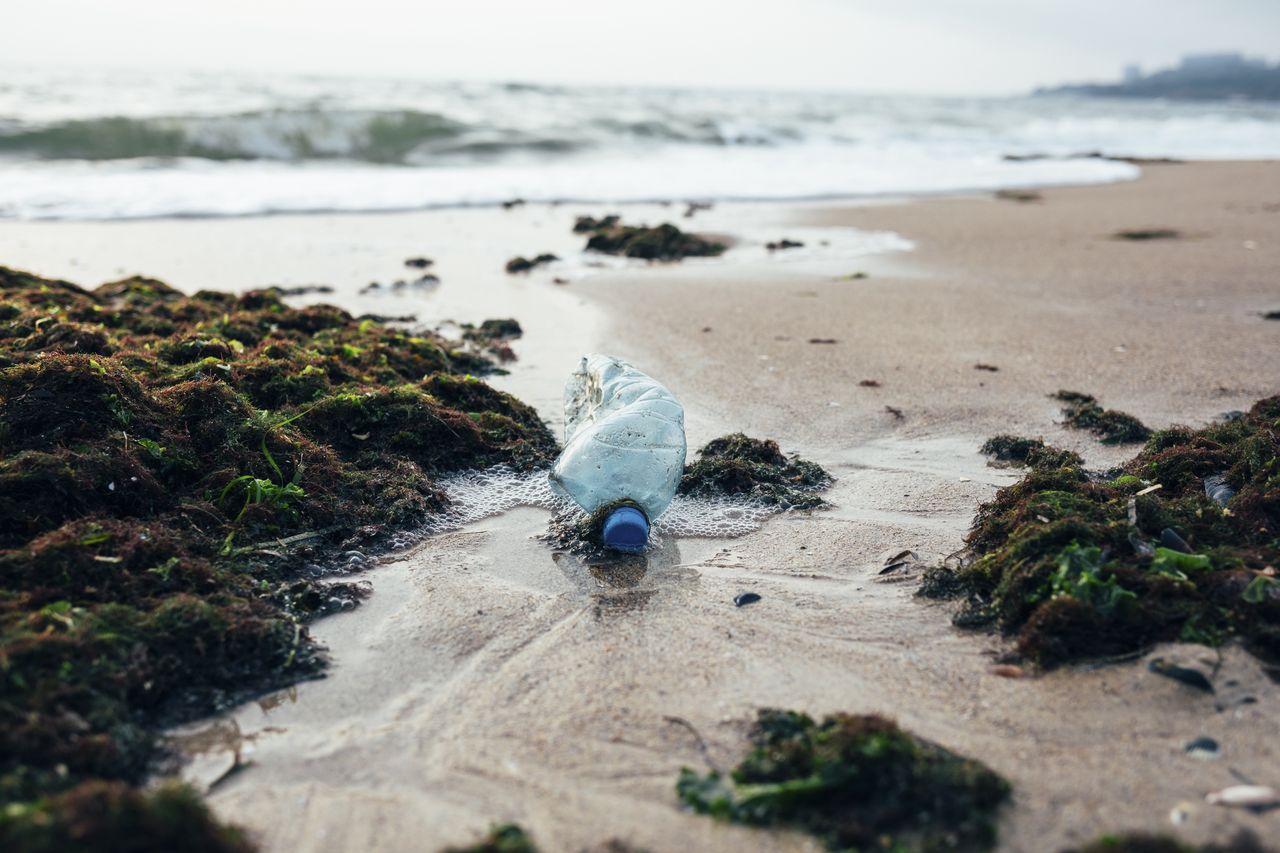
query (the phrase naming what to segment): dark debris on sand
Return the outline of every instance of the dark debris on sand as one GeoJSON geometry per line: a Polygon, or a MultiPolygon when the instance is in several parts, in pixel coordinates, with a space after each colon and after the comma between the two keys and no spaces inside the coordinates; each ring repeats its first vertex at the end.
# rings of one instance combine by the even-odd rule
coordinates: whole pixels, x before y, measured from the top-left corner
{"type": "Polygon", "coordinates": [[[1022,466],[1038,469],[1053,469],[1069,466],[1079,467],[1083,465],[1083,459],[1075,452],[1050,447],[1042,440],[1003,434],[990,439],[982,445],[980,452],[999,462],[1009,465],[1022,466]]]}
{"type": "Polygon", "coordinates": [[[542,253],[530,259],[520,256],[513,258],[506,263],[505,268],[507,273],[512,274],[529,272],[536,268],[559,260],[558,256],[548,253],[542,253]]]}
{"type": "Polygon", "coordinates": [[[493,828],[485,838],[475,844],[464,847],[451,847],[446,849],[441,853],[537,853],[538,849],[523,829],[515,824],[503,824],[493,828]]]}
{"type": "Polygon", "coordinates": [[[1189,845],[1168,836],[1142,833],[1107,834],[1084,846],[1063,851],[1063,853],[1268,853],[1268,849],[1250,832],[1243,830],[1224,843],[1211,842],[1203,845],[1189,845]]]}
{"type": "Polygon", "coordinates": [[[0,812],[0,849],[17,853],[117,853],[124,850],[133,853],[250,853],[255,849],[238,829],[217,825],[197,795],[185,786],[168,785],[144,794],[121,782],[92,781],[58,794],[30,803],[13,804],[0,812]]]}
{"type": "MultiPolygon", "coordinates": [[[[666,223],[653,227],[621,225],[612,217],[606,217],[591,228],[586,250],[653,261],[675,261],[692,256],[718,256],[727,249],[724,244],[698,235],[682,231],[674,225],[666,223]]],[[[581,218],[579,224],[585,224],[581,218]]]]}
{"type": "Polygon", "coordinates": [[[590,233],[598,230],[612,228],[619,225],[621,220],[620,215],[611,214],[598,218],[587,215],[578,216],[573,227],[573,233],[590,233]]]}
{"type": "Polygon", "coordinates": [[[1051,397],[1065,404],[1062,411],[1067,427],[1091,431],[1105,444],[1133,443],[1148,440],[1152,431],[1133,416],[1113,410],[1104,410],[1091,395],[1073,391],[1060,390],[1051,397]]]}
{"type": "MultiPolygon", "coordinates": [[[[0,809],[6,838],[44,838],[98,824],[77,811],[88,807],[109,825],[118,818],[140,828],[164,826],[177,801],[140,796],[93,780],[139,784],[156,756],[155,727],[206,713],[250,692],[316,675],[324,663],[304,620],[354,602],[361,592],[352,584],[326,585],[315,578],[327,552],[380,546],[390,532],[419,525],[448,500],[433,480],[452,471],[501,463],[519,468],[546,464],[556,451],[555,441],[532,409],[472,376],[492,370],[489,359],[431,333],[409,334],[325,305],[291,308],[273,291],[182,293],[157,280],[133,278],[88,289],[0,267],[0,809]]],[[[177,843],[169,849],[235,849],[209,840],[207,847],[177,843]]]]}
{"type": "Polygon", "coordinates": [[[1131,241],[1143,241],[1179,239],[1182,235],[1178,230],[1169,228],[1154,228],[1152,229],[1134,229],[1118,231],[1112,236],[1116,239],[1131,241]]]}
{"type": "Polygon", "coordinates": [[[714,771],[704,775],[684,767],[676,784],[679,797],[696,811],[724,820],[758,826],[797,828],[813,833],[831,850],[860,850],[983,851],[995,846],[997,810],[1009,798],[1010,785],[982,764],[915,737],[881,716],[835,714],[818,723],[802,713],[768,709],[760,711],[752,732],[752,749],[728,777],[714,771]]]}
{"type": "Polygon", "coordinates": [[[512,318],[485,319],[479,326],[467,323],[461,325],[463,339],[477,346],[503,363],[514,361],[516,357],[509,344],[511,340],[522,337],[523,330],[518,321],[512,318]]]}
{"type": "Polygon", "coordinates": [[[1234,637],[1266,662],[1280,662],[1280,464],[1280,396],[1259,401],[1244,417],[1198,430],[1179,427],[1155,433],[1135,459],[1103,478],[1086,473],[1075,455],[1043,447],[1039,441],[998,439],[991,450],[1011,458],[1039,459],[1020,482],[1000,490],[992,501],[980,507],[960,569],[934,569],[926,575],[926,596],[967,596],[967,603],[954,619],[965,627],[992,625],[1016,640],[1020,654],[1045,666],[1137,652],[1156,642],[1178,640],[1216,646],[1234,637]]]}
{"type": "Polygon", "coordinates": [[[775,441],[749,438],[740,432],[710,441],[697,454],[697,460],[687,466],[678,493],[697,497],[746,496],[786,509],[811,509],[824,506],[825,502],[818,493],[830,486],[833,481],[830,475],[818,465],[793,455],[784,455],[775,441]]]}

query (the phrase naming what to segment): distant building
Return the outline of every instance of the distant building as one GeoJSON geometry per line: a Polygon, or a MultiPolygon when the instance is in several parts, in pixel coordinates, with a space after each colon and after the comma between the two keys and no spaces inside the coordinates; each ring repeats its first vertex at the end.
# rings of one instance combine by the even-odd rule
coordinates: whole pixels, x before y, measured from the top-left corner
{"type": "Polygon", "coordinates": [[[1187,100],[1237,100],[1280,101],[1280,65],[1270,66],[1266,60],[1248,57],[1236,50],[1186,55],[1177,66],[1146,74],[1136,62],[1125,66],[1119,83],[1088,83],[1037,89],[1036,94],[1066,94],[1111,97],[1178,99],[1187,100]]]}
{"type": "Polygon", "coordinates": [[[1264,60],[1249,59],[1239,52],[1219,52],[1215,53],[1193,54],[1184,56],[1176,71],[1199,75],[1210,73],[1230,72],[1265,68],[1266,64],[1264,60]]]}

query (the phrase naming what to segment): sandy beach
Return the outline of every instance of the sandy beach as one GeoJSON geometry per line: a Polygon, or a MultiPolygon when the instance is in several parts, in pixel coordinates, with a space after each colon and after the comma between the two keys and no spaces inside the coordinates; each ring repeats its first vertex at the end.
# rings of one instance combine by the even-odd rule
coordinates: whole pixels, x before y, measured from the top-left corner
{"type": "MultiPolygon", "coordinates": [[[[1280,687],[1241,649],[1180,646],[1150,653],[1209,659],[1223,688],[1209,696],[1148,672],[1144,660],[1010,680],[990,672],[1003,640],[951,627],[948,607],[914,597],[920,570],[958,550],[977,506],[1019,473],[989,467],[976,448],[996,431],[1040,436],[1104,469],[1137,451],[1105,447],[1060,425],[1054,390],[1083,390],[1155,427],[1202,424],[1280,390],[1280,325],[1259,315],[1280,308],[1280,164],[1265,162],[1147,165],[1137,182],[1043,190],[1039,201],[1022,203],[975,195],[834,205],[721,205],[687,224],[738,240],[724,259],[668,266],[592,268],[573,260],[583,241],[568,230],[576,213],[609,213],[572,205],[374,215],[89,223],[0,222],[0,252],[6,264],[89,284],[140,271],[186,290],[326,283],[336,290],[319,298],[358,312],[413,313],[428,324],[513,316],[525,327],[511,375],[494,381],[560,425],[559,389],[579,353],[601,349],[627,358],[662,380],[685,402],[691,449],[730,430],[773,438],[836,475],[830,511],[782,515],[740,539],[667,539],[640,572],[606,573],[540,543],[548,513],[523,507],[435,538],[364,573],[374,592],[364,606],[313,625],[334,658],[329,677],[262,698],[178,733],[195,759],[185,770],[222,818],[248,827],[266,851],[421,850],[473,840],[495,822],[518,821],[545,850],[591,850],[613,838],[648,851],[819,850],[808,836],[731,827],[681,810],[673,786],[680,767],[732,766],[745,747],[745,730],[759,707],[886,714],[919,735],[986,763],[1014,783],[1014,802],[1002,813],[999,850],[1054,851],[1121,829],[1167,832],[1191,842],[1227,839],[1239,827],[1274,840],[1280,817],[1206,805],[1204,794],[1244,779],[1280,785],[1280,687]],[[403,276],[401,258],[428,253],[443,281],[429,292],[359,294],[369,280],[403,276]],[[508,256],[546,251],[562,255],[565,264],[519,278],[501,271],[508,256]],[[1203,735],[1222,743],[1220,760],[1189,758],[1182,745],[1203,735]],[[1119,241],[1117,230],[1176,228],[1178,240],[1119,241]],[[880,576],[885,556],[910,548],[919,566],[880,576]],[[806,247],[770,255],[764,241],[801,238],[806,247]],[[733,595],[751,589],[760,603],[735,609],[733,595]],[[226,776],[237,750],[246,766],[226,776]]],[[[635,221],[679,217],[679,208],[631,204],[620,211],[635,221]]]]}

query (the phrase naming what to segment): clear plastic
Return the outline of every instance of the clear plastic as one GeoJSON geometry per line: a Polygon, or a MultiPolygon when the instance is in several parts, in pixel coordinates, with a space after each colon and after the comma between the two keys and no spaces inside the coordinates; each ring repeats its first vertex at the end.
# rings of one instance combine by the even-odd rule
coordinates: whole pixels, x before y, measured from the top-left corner
{"type": "Polygon", "coordinates": [[[549,475],[553,490],[569,497],[589,513],[625,498],[638,504],[652,523],[669,507],[682,476],[686,454],[683,408],[669,390],[625,361],[607,355],[588,354],[565,386],[565,447],[549,475]]]}

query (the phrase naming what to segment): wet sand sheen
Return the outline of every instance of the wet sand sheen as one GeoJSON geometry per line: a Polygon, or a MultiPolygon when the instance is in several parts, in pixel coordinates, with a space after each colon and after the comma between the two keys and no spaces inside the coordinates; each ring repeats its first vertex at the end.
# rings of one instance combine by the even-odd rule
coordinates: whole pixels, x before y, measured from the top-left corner
{"type": "MultiPolygon", "coordinates": [[[[1039,434],[1103,467],[1129,456],[1055,426],[1056,405],[1043,396],[1069,383],[1160,426],[1243,406],[1280,385],[1274,330],[1254,315],[1273,294],[1267,277],[1280,263],[1280,224],[1262,211],[1276,183],[1271,163],[1159,168],[1134,186],[1048,191],[1037,219],[1013,203],[968,199],[778,215],[895,229],[921,245],[916,254],[852,263],[874,273],[866,282],[833,282],[850,263],[766,269],[708,265],[602,274],[572,285],[606,309],[604,329],[569,346],[608,346],[634,358],[683,396],[694,446],[727,428],[774,436],[835,473],[834,511],[781,517],[741,540],[674,540],[639,574],[616,580],[556,559],[534,536],[545,527],[546,512],[520,509],[425,543],[415,552],[365,575],[376,591],[364,607],[314,626],[337,658],[330,678],[234,712],[241,734],[257,733],[249,767],[216,785],[210,800],[221,816],[253,828],[268,850],[427,849],[476,838],[492,821],[517,820],[545,850],[582,850],[613,836],[653,850],[815,850],[807,837],[725,826],[678,810],[673,788],[678,768],[734,763],[755,708],[886,713],[916,733],[990,765],[1014,782],[1014,800],[1001,825],[1002,850],[1054,850],[1117,829],[1171,830],[1169,809],[1188,803],[1187,840],[1226,839],[1233,827],[1250,826],[1266,839],[1276,819],[1207,806],[1203,794],[1236,781],[1231,771],[1274,784],[1280,692],[1238,648],[1225,650],[1217,680],[1238,685],[1211,697],[1149,673],[1140,662],[1014,681],[990,674],[998,639],[953,630],[944,607],[915,600],[912,572],[879,575],[885,554],[911,548],[928,564],[959,548],[974,508],[1013,475],[987,467],[975,449],[994,430],[1039,434]],[[1120,247],[1105,240],[1113,219],[1123,225],[1167,224],[1204,237],[1163,246],[1120,247]],[[1220,741],[1224,759],[1198,762],[1182,746],[1201,735],[1220,741]],[[749,588],[763,601],[734,609],[732,595],[749,588]],[[706,739],[705,755],[690,731],[673,717],[685,719],[706,739]],[[806,345],[809,336],[839,338],[834,347],[806,345]],[[994,375],[972,370],[979,359],[1001,367],[994,375]],[[880,389],[858,388],[862,378],[882,380],[880,389]]],[[[228,757],[192,765],[204,779],[217,778],[228,757]]]]}

